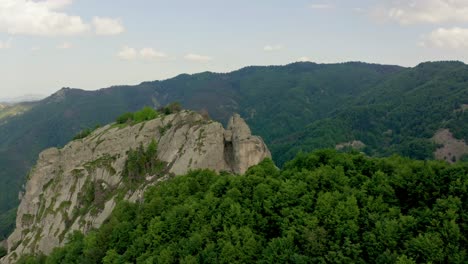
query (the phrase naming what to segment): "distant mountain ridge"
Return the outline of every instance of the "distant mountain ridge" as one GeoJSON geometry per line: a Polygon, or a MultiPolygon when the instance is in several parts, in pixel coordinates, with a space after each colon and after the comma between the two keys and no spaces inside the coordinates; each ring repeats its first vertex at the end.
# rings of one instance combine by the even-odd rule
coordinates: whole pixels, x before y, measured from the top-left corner
{"type": "Polygon", "coordinates": [[[183,74],[169,80],[145,82],[134,86],[116,86],[96,91],[88,91],[66,88],[39,102],[29,111],[7,118],[7,122],[0,124],[0,194],[0,212],[6,212],[18,204],[16,198],[28,171],[32,167],[39,152],[48,147],[62,146],[82,129],[108,123],[124,112],[135,111],[143,106],[159,107],[175,101],[180,102],[184,108],[206,112],[214,119],[225,123],[234,112],[239,112],[252,129],[252,133],[261,136],[270,148],[274,159],[279,165],[295,156],[297,152],[323,148],[333,148],[340,144],[345,146],[347,142],[360,141],[365,145],[360,149],[370,155],[385,156],[394,153],[421,159],[432,158],[437,146],[431,139],[439,129],[449,129],[455,138],[468,141],[468,111],[456,111],[468,104],[468,66],[460,62],[435,62],[423,63],[413,68],[355,62],[336,64],[296,63],[283,66],[248,67],[229,73],[215,73],[207,72],[191,75],[183,74]]]}
{"type": "Polygon", "coordinates": [[[0,104],[13,104],[25,102],[32,102],[41,100],[47,97],[46,95],[36,94],[28,94],[24,95],[16,97],[0,98],[0,104]]]}

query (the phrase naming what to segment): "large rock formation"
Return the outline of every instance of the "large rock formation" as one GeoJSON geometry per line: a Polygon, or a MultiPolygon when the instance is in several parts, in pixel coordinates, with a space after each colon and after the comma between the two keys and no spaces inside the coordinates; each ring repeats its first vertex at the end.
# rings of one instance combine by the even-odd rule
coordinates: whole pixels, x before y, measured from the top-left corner
{"type": "Polygon", "coordinates": [[[176,114],[169,115],[131,126],[108,125],[99,129],[86,138],[73,141],[61,149],[53,148],[46,150],[40,154],[37,164],[30,174],[22,200],[18,210],[15,230],[8,240],[8,255],[2,259],[0,263],[12,263],[22,254],[39,253],[48,254],[56,247],[64,244],[68,235],[77,229],[85,233],[91,229],[99,227],[111,213],[118,199],[126,199],[132,201],[140,199],[145,188],[174,175],[183,174],[192,169],[206,168],[240,174],[271,155],[261,138],[251,135],[250,129],[241,117],[237,115],[232,117],[226,130],[220,123],[209,120],[194,112],[183,111],[176,114]],[[144,180],[137,186],[128,187],[122,176],[129,150],[148,146],[153,140],[158,143],[157,157],[165,166],[161,175],[145,175],[144,180]]]}

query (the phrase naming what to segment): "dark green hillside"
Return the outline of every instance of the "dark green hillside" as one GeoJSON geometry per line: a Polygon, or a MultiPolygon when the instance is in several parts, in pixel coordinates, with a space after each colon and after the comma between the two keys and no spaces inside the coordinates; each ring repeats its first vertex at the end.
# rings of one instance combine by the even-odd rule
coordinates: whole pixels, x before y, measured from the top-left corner
{"type": "Polygon", "coordinates": [[[277,76],[269,83],[261,81],[260,72],[251,77],[242,79],[246,87],[255,87],[255,90],[263,92],[256,98],[252,98],[249,90],[245,89],[247,101],[243,106],[245,116],[248,117],[254,131],[265,137],[268,142],[285,135],[289,135],[294,131],[302,129],[304,125],[327,116],[331,112],[355,97],[370,89],[379,82],[386,73],[392,73],[402,69],[389,66],[381,68],[372,64],[352,63],[332,65],[322,65],[298,63],[290,65],[290,70],[269,74],[277,76]]]}
{"type": "Polygon", "coordinates": [[[389,74],[402,69],[400,67],[355,63],[324,65],[309,63],[297,63],[285,66],[249,67],[229,74],[203,73],[192,75],[183,75],[164,81],[146,82],[136,86],[113,87],[92,92],[75,89],[63,89],[41,102],[31,110],[18,117],[9,118],[7,123],[0,126],[0,194],[0,212],[4,212],[18,204],[17,195],[29,170],[33,165],[40,151],[51,146],[62,146],[81,130],[90,127],[111,122],[122,113],[139,109],[145,105],[159,107],[175,101],[180,102],[186,109],[207,110],[212,118],[225,122],[235,112],[239,112],[247,118],[255,133],[260,133],[268,142],[277,137],[289,134],[311,121],[324,116],[345,100],[366,90],[389,74]]]}
{"type": "Polygon", "coordinates": [[[33,107],[37,103],[35,102],[22,102],[20,103],[10,104],[0,103],[0,125],[3,121],[3,119],[7,119],[9,117],[19,115],[27,111],[33,107]]]}
{"type": "Polygon", "coordinates": [[[440,62],[438,63],[423,63],[414,68],[399,72],[367,91],[329,115],[326,119],[319,120],[308,125],[300,132],[275,141],[272,145],[273,154],[288,152],[279,158],[280,162],[292,157],[299,151],[308,151],[319,148],[333,147],[338,143],[354,140],[362,140],[367,146],[364,151],[373,156],[386,156],[396,153],[418,159],[432,159],[435,146],[430,139],[439,128],[450,128],[456,138],[463,139],[468,143],[468,111],[458,111],[462,105],[468,103],[468,66],[459,62],[440,62]]]}
{"type": "Polygon", "coordinates": [[[213,118],[224,121],[235,111],[244,116],[254,132],[261,135],[268,142],[281,136],[287,135],[302,128],[306,124],[327,116],[331,111],[337,109],[340,105],[370,89],[386,77],[403,69],[397,66],[376,65],[356,62],[356,63],[331,64],[297,63],[284,66],[249,67],[226,74],[204,73],[193,75],[184,75],[162,82],[153,82],[160,96],[168,101],[180,101],[184,107],[194,109],[207,109],[213,118]]]}
{"type": "Polygon", "coordinates": [[[300,155],[279,171],[271,161],[267,160],[240,176],[218,175],[210,171],[196,171],[184,176],[179,176],[150,189],[145,195],[144,202],[137,204],[123,202],[119,204],[106,224],[86,236],[76,232],[65,247],[57,249],[47,258],[25,257],[21,263],[139,263],[401,263],[467,263],[468,227],[466,223],[468,216],[468,164],[449,165],[439,161],[416,161],[395,156],[388,158],[369,158],[361,154],[342,154],[326,150],[308,154],[300,155]]]}
{"type": "Polygon", "coordinates": [[[0,214],[12,208],[18,203],[16,197],[28,171],[34,163],[40,150],[52,146],[62,146],[81,130],[114,121],[120,114],[139,109],[146,105],[158,107],[174,102],[180,102],[184,108],[195,110],[206,110],[212,118],[225,123],[233,112],[238,112],[245,118],[255,134],[262,136],[272,151],[274,161],[280,166],[301,151],[309,151],[320,148],[334,148],[336,144],[357,140],[361,141],[367,146],[362,150],[371,155],[386,156],[395,153],[419,159],[432,158],[432,152],[436,146],[429,140],[439,128],[449,128],[458,139],[468,139],[468,111],[461,111],[463,104],[468,105],[468,66],[460,62],[447,62],[425,63],[413,68],[352,62],[336,64],[295,63],[283,66],[248,67],[229,73],[203,73],[191,75],[184,74],[168,80],[147,82],[134,86],[121,86],[90,92],[74,89],[65,89],[42,101],[31,110],[20,116],[9,118],[7,124],[0,124],[0,193],[0,214]]]}

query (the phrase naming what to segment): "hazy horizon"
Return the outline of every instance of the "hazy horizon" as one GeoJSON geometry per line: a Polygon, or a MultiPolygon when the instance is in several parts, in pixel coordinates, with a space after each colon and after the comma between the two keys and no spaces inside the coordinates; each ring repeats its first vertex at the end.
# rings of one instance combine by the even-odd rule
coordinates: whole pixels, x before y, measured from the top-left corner
{"type": "MultiPolygon", "coordinates": [[[[131,86],[138,85],[145,82],[159,81],[163,81],[175,78],[181,75],[187,74],[192,75],[200,74],[205,72],[218,73],[228,73],[239,70],[249,67],[254,67],[283,66],[295,63],[304,63],[327,64],[356,63],[376,64],[380,65],[397,66],[409,68],[415,67],[421,63],[432,62],[443,62],[441,61],[422,61],[418,63],[414,66],[406,66],[394,64],[385,64],[362,61],[350,61],[336,62],[322,63],[310,61],[305,62],[303,61],[297,61],[284,64],[258,65],[248,65],[225,72],[215,71],[203,71],[190,73],[186,73],[182,72],[170,77],[166,78],[159,79],[141,80],[134,83],[128,83],[112,84],[105,87],[101,87],[90,89],[79,87],[74,87],[68,86],[58,87],[50,93],[45,93],[41,94],[37,93],[30,93],[20,94],[16,96],[4,97],[0,97],[0,103],[13,103],[20,102],[35,101],[43,99],[64,88],[77,89],[88,91],[95,91],[101,89],[105,89],[110,88],[116,86],[131,86]]],[[[455,62],[460,60],[447,60],[455,62]]],[[[465,64],[465,62],[459,61],[465,64]]]]}

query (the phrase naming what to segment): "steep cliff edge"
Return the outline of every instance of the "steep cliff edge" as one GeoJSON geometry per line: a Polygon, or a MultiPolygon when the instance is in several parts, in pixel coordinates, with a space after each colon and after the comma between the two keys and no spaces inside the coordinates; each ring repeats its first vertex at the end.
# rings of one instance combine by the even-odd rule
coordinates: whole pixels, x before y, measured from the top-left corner
{"type": "Polygon", "coordinates": [[[261,138],[252,135],[248,126],[239,115],[233,115],[226,130],[220,123],[205,119],[195,112],[183,111],[178,113],[165,116],[131,126],[108,125],[97,130],[84,139],[72,141],[61,149],[53,148],[43,151],[39,156],[37,164],[31,173],[18,211],[15,230],[8,240],[8,255],[2,259],[0,263],[12,263],[22,254],[39,253],[49,254],[55,247],[65,244],[68,234],[76,230],[86,232],[101,225],[111,213],[118,199],[126,199],[132,201],[140,199],[145,188],[174,175],[183,174],[192,169],[205,168],[221,171],[227,171],[240,174],[271,155],[268,149],[261,138]],[[130,151],[140,148],[146,148],[153,142],[157,143],[157,157],[161,164],[158,172],[151,175],[142,175],[142,181],[130,184],[123,175],[130,151]]]}

